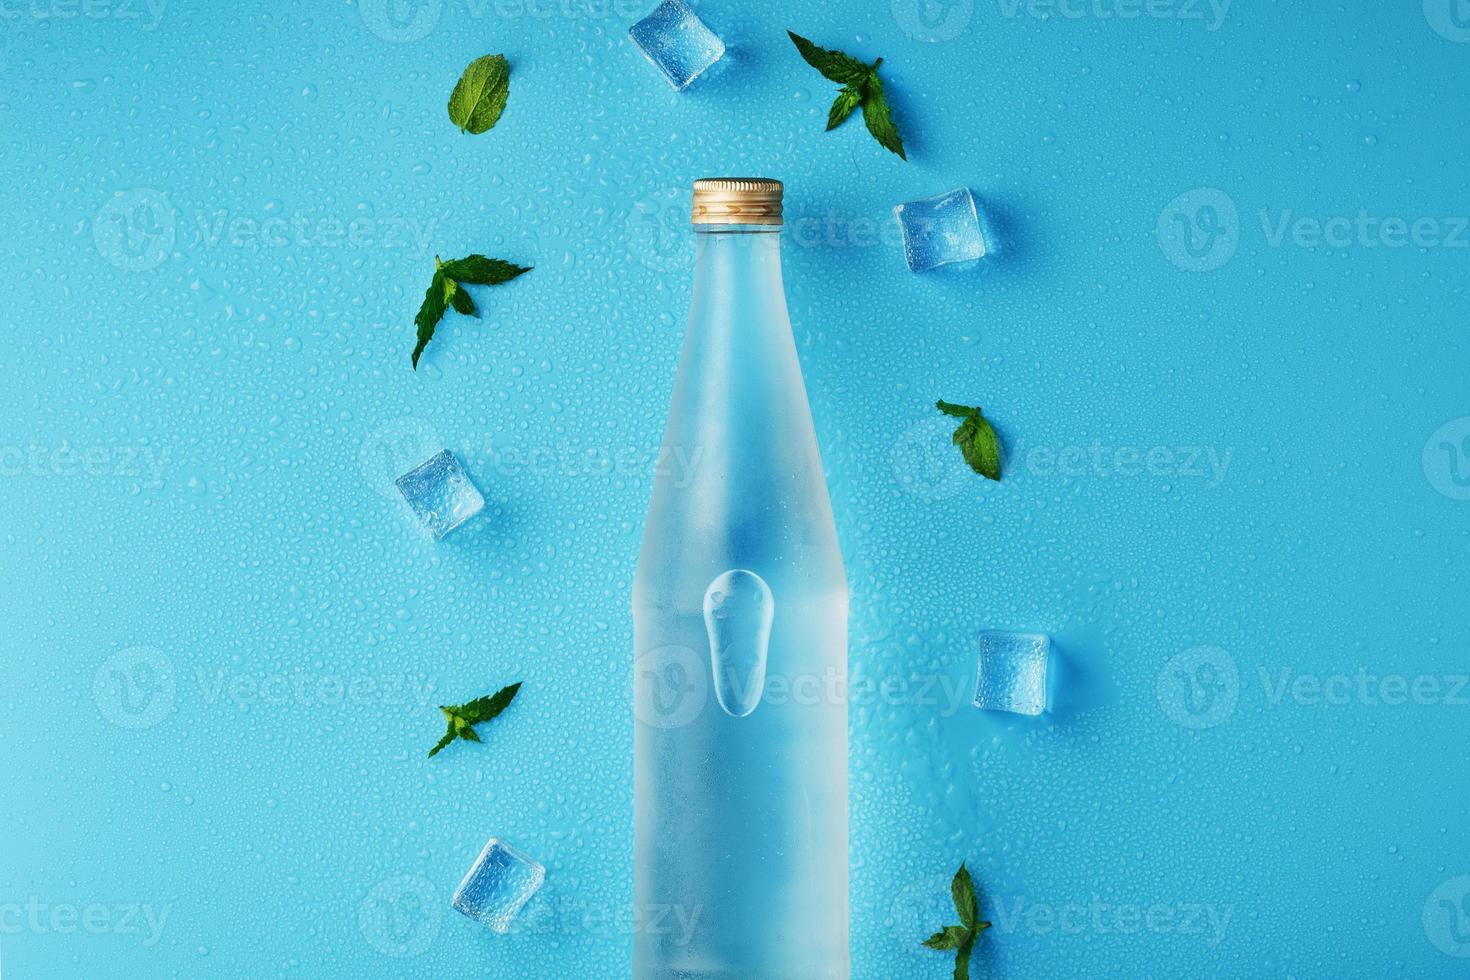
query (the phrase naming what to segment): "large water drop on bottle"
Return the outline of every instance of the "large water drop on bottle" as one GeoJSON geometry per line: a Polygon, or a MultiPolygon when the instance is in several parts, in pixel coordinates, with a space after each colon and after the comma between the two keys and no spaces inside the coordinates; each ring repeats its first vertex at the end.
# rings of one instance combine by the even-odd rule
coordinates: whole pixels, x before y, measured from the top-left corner
{"type": "Polygon", "coordinates": [[[720,705],[725,712],[736,718],[749,716],[759,704],[763,692],[769,643],[774,614],[774,598],[765,580],[753,571],[733,568],[722,573],[712,581],[706,591],[703,608],[709,640],[715,692],[720,705]]]}

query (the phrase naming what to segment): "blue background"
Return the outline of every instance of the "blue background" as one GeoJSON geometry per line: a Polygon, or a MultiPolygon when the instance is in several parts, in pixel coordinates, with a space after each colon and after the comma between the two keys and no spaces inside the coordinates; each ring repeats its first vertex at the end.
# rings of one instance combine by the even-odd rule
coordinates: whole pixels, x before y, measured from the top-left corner
{"type": "Polygon", "coordinates": [[[856,978],[947,977],[948,961],[916,944],[947,921],[947,878],[968,859],[991,921],[975,962],[984,977],[1451,977],[1470,966],[1468,691],[1455,689],[1470,665],[1470,406],[1466,386],[1470,129],[1462,112],[1470,46],[1446,2],[1238,2],[1218,18],[1207,5],[820,4],[703,3],[730,54],[678,95],[625,38],[642,7],[446,1],[272,4],[30,0],[4,8],[0,392],[0,963],[13,977],[627,977],[631,940],[630,581],[690,291],[687,184],[698,175],[763,173],[788,182],[787,290],[853,588],[852,670],[889,685],[852,706],[852,920],[856,978]],[[904,267],[890,208],[964,184],[982,199],[999,249],[977,271],[915,276],[904,267]],[[1040,721],[982,714],[968,706],[977,631],[994,627],[1049,631],[1057,641],[1053,711],[1040,721]],[[832,87],[798,60],[786,27],[883,65],[912,160],[887,155],[854,122],[823,134],[832,87]],[[547,864],[549,881],[514,935],[499,937],[448,909],[450,892],[490,834],[503,835],[547,864]],[[514,285],[479,291],[483,320],[449,316],[416,375],[409,368],[413,318],[433,261],[473,250],[536,266],[514,285]],[[488,497],[483,517],[437,545],[415,525],[390,484],[405,456],[452,448],[488,497]],[[464,137],[445,119],[444,102],[465,63],[501,51],[514,64],[509,107],[495,131],[464,137]],[[982,404],[1009,447],[1005,481],[993,486],[962,469],[935,398],[982,404]],[[527,686],[484,743],[423,757],[443,728],[436,708],[515,681],[527,686]],[[1300,220],[1358,219],[1373,221],[1322,244],[1300,220]],[[1431,222],[1418,244],[1397,244],[1384,219],[1431,222]]]}

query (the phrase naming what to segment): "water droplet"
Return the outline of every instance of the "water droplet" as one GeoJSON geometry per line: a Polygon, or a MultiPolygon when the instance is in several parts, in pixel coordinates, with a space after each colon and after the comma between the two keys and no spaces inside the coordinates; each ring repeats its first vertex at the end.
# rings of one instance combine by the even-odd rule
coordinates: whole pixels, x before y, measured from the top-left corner
{"type": "Polygon", "coordinates": [[[717,576],[705,591],[704,614],[709,640],[715,691],[721,707],[733,717],[744,717],[756,710],[763,692],[770,636],[774,615],[774,600],[766,581],[753,571],[734,569],[717,576]]]}

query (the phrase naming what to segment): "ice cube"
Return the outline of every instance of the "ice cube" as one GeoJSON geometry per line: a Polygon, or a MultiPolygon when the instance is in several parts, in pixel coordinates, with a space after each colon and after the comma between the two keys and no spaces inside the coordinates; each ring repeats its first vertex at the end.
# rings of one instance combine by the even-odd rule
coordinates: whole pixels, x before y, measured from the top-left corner
{"type": "Polygon", "coordinates": [[[457,459],[449,451],[441,451],[419,466],[395,480],[397,488],[422,522],[437,538],[441,538],[480,511],[484,504],[483,496],[468,478],[457,459]]]}
{"type": "Polygon", "coordinates": [[[725,45],[682,0],[663,0],[654,11],[629,29],[630,36],[650,62],[660,69],[676,91],[682,91],[700,74],[721,58],[725,52],[725,45]]]}
{"type": "Polygon", "coordinates": [[[898,205],[894,211],[902,230],[906,260],[912,272],[923,272],[946,264],[975,261],[985,256],[987,249],[974,197],[967,188],[959,188],[937,196],[898,205]]]}
{"type": "Polygon", "coordinates": [[[499,838],[491,838],[453,896],[452,906],[461,913],[482,923],[501,934],[508,932],[512,919],[541,886],[545,877],[544,867],[499,838]]]}
{"type": "Polygon", "coordinates": [[[999,710],[1028,715],[1039,715],[1045,710],[1047,698],[1046,690],[1050,641],[1046,635],[990,631],[984,631],[979,638],[978,674],[974,705],[982,710],[999,710]]]}

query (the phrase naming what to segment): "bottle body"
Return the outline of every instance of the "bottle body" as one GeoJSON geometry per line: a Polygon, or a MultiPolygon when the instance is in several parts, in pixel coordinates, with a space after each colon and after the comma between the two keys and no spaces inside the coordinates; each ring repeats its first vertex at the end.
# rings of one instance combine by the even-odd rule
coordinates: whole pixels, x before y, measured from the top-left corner
{"type": "Polygon", "coordinates": [[[777,229],[719,226],[698,233],[694,299],[664,442],[664,465],[655,482],[634,589],[635,683],[635,980],[845,980],[849,976],[846,675],[848,595],[829,500],[785,304],[777,229]]]}

